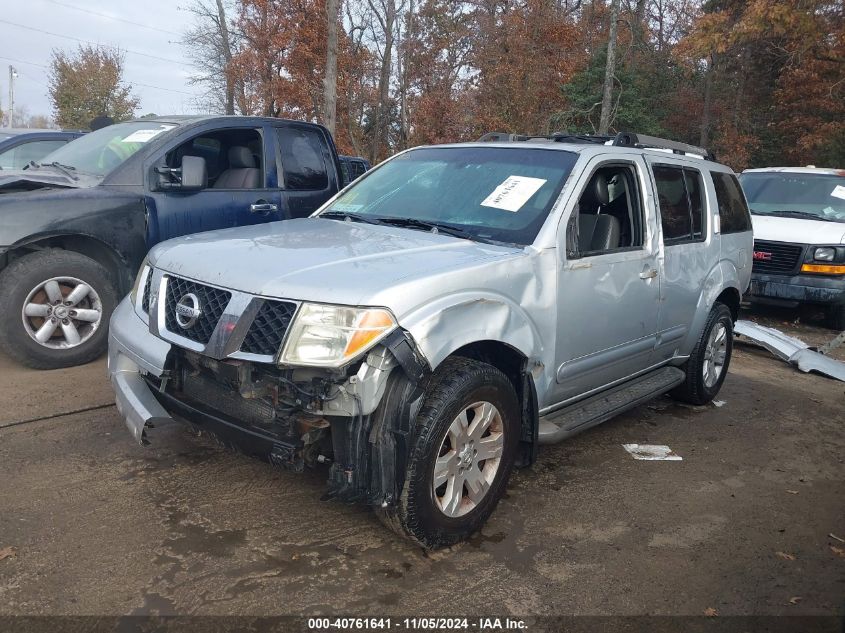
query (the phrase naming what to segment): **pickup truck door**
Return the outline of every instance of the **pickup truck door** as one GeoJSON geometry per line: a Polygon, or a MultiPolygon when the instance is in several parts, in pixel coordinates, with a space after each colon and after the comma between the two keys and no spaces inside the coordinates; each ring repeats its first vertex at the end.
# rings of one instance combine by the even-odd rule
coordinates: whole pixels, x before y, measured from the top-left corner
{"type": "MultiPolygon", "coordinates": [[[[557,294],[556,386],[553,391],[557,402],[572,400],[647,369],[650,365],[656,340],[659,290],[659,246],[652,192],[645,162],[639,157],[623,160],[598,157],[589,164],[576,185],[576,202],[565,214],[558,241],[560,254],[557,294]],[[619,237],[603,244],[598,229],[601,215],[611,215],[619,226],[619,237]],[[611,192],[604,186],[598,186],[600,179],[610,183],[611,192]],[[573,236],[576,215],[578,219],[577,240],[573,236]]],[[[606,217],[601,226],[609,225],[611,221],[606,217]]]]}
{"type": "Polygon", "coordinates": [[[288,206],[289,218],[308,217],[338,191],[341,186],[337,156],[333,141],[327,130],[321,127],[286,121],[280,121],[273,125],[279,168],[278,181],[284,189],[288,206]]]}
{"type": "MultiPolygon", "coordinates": [[[[149,245],[178,236],[205,231],[262,223],[286,218],[285,197],[278,184],[275,138],[268,126],[255,126],[213,127],[193,134],[187,139],[181,138],[155,161],[155,166],[179,167],[183,155],[200,156],[206,160],[210,185],[201,191],[157,191],[151,185],[146,201],[149,220],[148,231],[149,245]]],[[[154,182],[154,173],[150,180],[154,182]]]]}

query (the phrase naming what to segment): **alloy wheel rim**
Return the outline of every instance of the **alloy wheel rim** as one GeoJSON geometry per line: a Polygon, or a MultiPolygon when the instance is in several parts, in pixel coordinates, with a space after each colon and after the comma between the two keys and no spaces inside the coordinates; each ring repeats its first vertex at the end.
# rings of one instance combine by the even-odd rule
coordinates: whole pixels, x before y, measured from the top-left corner
{"type": "Polygon", "coordinates": [[[727,353],[728,335],[727,327],[723,323],[719,322],[711,332],[705,349],[703,365],[703,371],[704,383],[708,388],[712,388],[719,380],[724,370],[727,353]]]}
{"type": "Polygon", "coordinates": [[[41,346],[51,349],[69,349],[81,345],[90,339],[101,325],[103,311],[100,297],[91,285],[77,278],[65,276],[45,280],[32,289],[24,301],[21,314],[24,327],[28,335],[41,346]]]}
{"type": "Polygon", "coordinates": [[[435,504],[442,513],[453,518],[462,516],[476,508],[488,494],[500,466],[505,441],[503,420],[497,408],[489,402],[481,401],[467,406],[454,418],[445,435],[435,458],[432,480],[432,487],[435,504]]]}

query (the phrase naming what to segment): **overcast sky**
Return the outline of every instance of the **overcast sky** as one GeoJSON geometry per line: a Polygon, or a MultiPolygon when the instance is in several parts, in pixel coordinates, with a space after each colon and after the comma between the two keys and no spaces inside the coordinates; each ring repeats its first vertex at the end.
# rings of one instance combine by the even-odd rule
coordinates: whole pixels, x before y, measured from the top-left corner
{"type": "Polygon", "coordinates": [[[29,115],[52,114],[47,91],[47,68],[53,48],[72,51],[81,43],[71,38],[106,46],[118,47],[125,52],[124,77],[141,101],[138,113],[175,114],[199,112],[197,98],[202,90],[187,83],[192,70],[183,56],[183,48],[178,42],[181,33],[193,23],[193,16],[178,7],[186,5],[188,0],[146,0],[142,2],[123,0],[0,0],[0,104],[5,111],[8,105],[8,65],[14,66],[19,75],[15,81],[15,106],[25,106],[29,115]]]}

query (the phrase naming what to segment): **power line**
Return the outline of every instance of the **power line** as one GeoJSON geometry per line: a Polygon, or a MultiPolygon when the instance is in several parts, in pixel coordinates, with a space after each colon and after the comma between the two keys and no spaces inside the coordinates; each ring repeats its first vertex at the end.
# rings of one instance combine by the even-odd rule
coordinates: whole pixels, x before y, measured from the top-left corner
{"type": "Polygon", "coordinates": [[[60,34],[20,24],[6,20],[0,19],[0,23],[2,23],[27,30],[75,41],[93,46],[103,46],[117,50],[162,61],[190,66],[189,62],[167,58],[119,47],[102,45],[98,43],[82,39],[67,35],[60,34]]]}
{"type": "Polygon", "coordinates": [[[92,15],[152,30],[172,35],[181,36],[182,34],[157,27],[106,14],[94,11],[56,0],[44,0],[47,2],[75,10],[92,15]]]}
{"type": "MultiPolygon", "coordinates": [[[[136,85],[159,90],[177,93],[193,97],[197,97],[197,94],[185,91],[133,81],[128,81],[132,85],[136,85]]],[[[12,62],[26,64],[44,69],[49,69],[49,67],[45,65],[5,56],[0,56],[0,58],[12,62]]],[[[32,77],[28,77],[34,81],[36,81],[32,77]]]]}

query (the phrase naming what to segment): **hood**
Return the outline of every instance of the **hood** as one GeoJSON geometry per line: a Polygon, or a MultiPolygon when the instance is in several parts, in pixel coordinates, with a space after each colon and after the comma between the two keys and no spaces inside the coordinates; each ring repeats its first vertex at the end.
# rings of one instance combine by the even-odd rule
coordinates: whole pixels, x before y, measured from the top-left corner
{"type": "Polygon", "coordinates": [[[265,296],[348,305],[379,305],[391,307],[391,291],[402,285],[401,293],[423,291],[417,283],[424,279],[431,280],[447,271],[452,272],[523,254],[520,248],[483,244],[446,235],[410,229],[315,218],[304,218],[192,235],[158,244],[150,253],[150,263],[167,272],[224,287],[265,296]]]}
{"type": "Polygon", "coordinates": [[[78,188],[94,186],[100,182],[100,178],[83,173],[73,174],[78,178],[74,179],[60,171],[46,166],[38,169],[14,170],[0,170],[0,192],[27,190],[58,187],[67,188],[78,188]]]}
{"type": "Polygon", "coordinates": [[[845,223],[773,216],[769,215],[752,215],[753,229],[755,239],[816,245],[833,244],[845,244],[845,223]]]}

